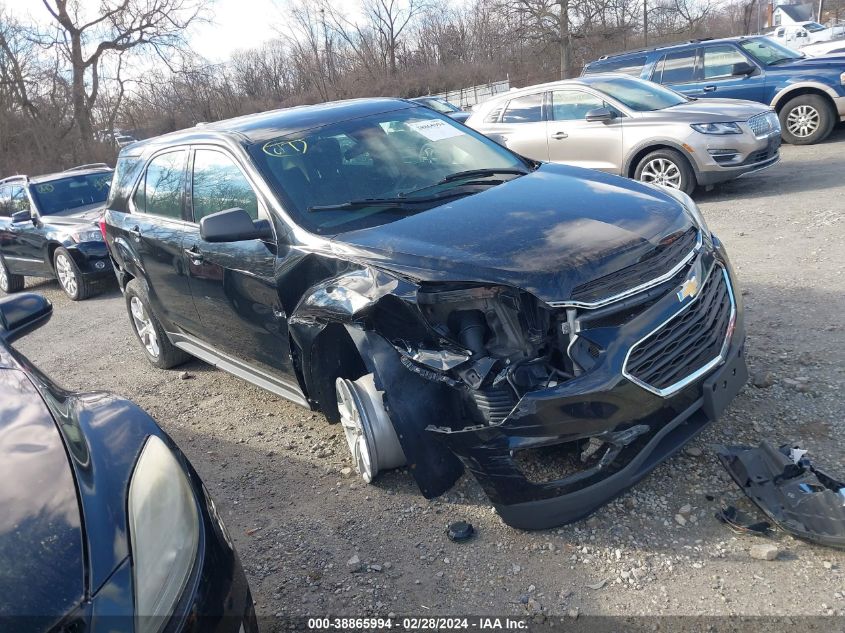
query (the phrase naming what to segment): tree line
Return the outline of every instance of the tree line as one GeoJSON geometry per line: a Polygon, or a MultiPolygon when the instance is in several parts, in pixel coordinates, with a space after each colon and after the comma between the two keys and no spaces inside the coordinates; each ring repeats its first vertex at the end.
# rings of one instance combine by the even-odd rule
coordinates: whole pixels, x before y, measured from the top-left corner
{"type": "MultiPolygon", "coordinates": [[[[577,75],[584,62],[606,53],[670,41],[747,33],[756,28],[760,2],[751,0],[641,0],[353,0],[354,4],[327,0],[278,0],[278,13],[271,16],[277,36],[256,46],[249,41],[225,63],[211,64],[192,52],[188,42],[192,27],[214,19],[213,0],[101,0],[98,11],[84,10],[78,0],[33,0],[33,12],[41,11],[44,19],[32,24],[4,9],[0,0],[0,176],[16,173],[37,173],[97,160],[114,161],[117,149],[98,131],[127,130],[141,138],[214,120],[280,107],[365,96],[413,97],[508,78],[515,87],[577,75]]],[[[825,0],[828,6],[845,0],[825,0]]]]}

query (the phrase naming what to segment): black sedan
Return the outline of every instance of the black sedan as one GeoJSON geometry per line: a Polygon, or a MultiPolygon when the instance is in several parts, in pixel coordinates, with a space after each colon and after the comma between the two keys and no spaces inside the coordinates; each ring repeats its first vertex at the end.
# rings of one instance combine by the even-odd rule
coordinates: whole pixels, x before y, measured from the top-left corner
{"type": "Polygon", "coordinates": [[[0,300],[0,555],[0,630],[24,633],[45,631],[158,633],[164,631],[257,632],[249,588],[236,551],[204,485],[190,463],[152,418],[131,402],[103,393],[73,393],[61,389],[6,343],[48,321],[52,305],[40,295],[24,294],[0,300]]]}

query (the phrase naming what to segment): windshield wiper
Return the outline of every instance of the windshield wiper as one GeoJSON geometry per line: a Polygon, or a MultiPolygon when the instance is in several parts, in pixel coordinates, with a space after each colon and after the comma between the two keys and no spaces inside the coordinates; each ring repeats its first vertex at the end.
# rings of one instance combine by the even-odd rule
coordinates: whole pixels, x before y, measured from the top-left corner
{"type": "Polygon", "coordinates": [[[307,207],[309,212],[315,212],[341,210],[348,210],[372,207],[379,207],[405,209],[416,209],[419,205],[469,195],[474,192],[468,191],[450,191],[437,196],[406,198],[408,197],[382,198],[369,198],[352,200],[341,203],[329,205],[319,205],[307,207]]]}
{"type": "Polygon", "coordinates": [[[528,172],[524,170],[513,168],[488,168],[484,169],[476,169],[457,172],[445,177],[436,183],[438,185],[444,184],[465,178],[489,176],[503,174],[526,175],[528,172]]]}

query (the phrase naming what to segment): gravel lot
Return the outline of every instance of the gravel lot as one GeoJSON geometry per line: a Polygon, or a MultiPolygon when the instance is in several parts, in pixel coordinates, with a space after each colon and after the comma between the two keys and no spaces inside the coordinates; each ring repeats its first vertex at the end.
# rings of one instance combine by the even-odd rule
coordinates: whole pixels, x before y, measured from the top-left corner
{"type": "Polygon", "coordinates": [[[845,399],[845,245],[845,130],[841,126],[825,144],[808,147],[784,146],[782,164],[765,172],[696,195],[711,228],[728,245],[746,299],[750,368],[761,388],[748,385],[720,421],[634,489],[581,523],[543,532],[520,532],[502,524],[474,480],[465,476],[446,496],[425,501],[406,472],[390,472],[369,487],[347,473],[351,463],[341,430],[314,414],[195,360],[182,368],[188,372],[155,370],[147,364],[130,329],[122,298],[116,289],[81,304],[67,301],[55,282],[28,283],[28,289],[45,293],[56,305],[52,322],[18,343],[19,348],[63,386],[87,390],[109,390],[131,398],[149,411],[183,448],[211,490],[237,543],[261,615],[478,614],[549,616],[585,614],[630,615],[845,615],[845,554],[775,534],[779,555],[773,562],[751,559],[750,548],[765,539],[736,535],[712,518],[721,498],[753,511],[711,453],[713,443],[801,442],[816,463],[845,477],[845,399]],[[473,522],[479,535],[465,545],[449,542],[444,533],[446,523],[462,518],[473,522]]]}

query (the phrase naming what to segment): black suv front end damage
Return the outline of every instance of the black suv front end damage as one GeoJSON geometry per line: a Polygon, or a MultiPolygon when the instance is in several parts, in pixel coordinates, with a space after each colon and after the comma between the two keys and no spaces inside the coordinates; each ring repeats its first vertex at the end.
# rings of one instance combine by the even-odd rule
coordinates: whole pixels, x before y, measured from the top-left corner
{"type": "Polygon", "coordinates": [[[581,519],[632,485],[688,441],[721,413],[747,380],[741,299],[728,258],[719,241],[695,226],[678,233],[642,261],[575,289],[569,302],[545,303],[526,291],[499,285],[411,281],[372,267],[350,270],[311,289],[293,312],[290,331],[306,350],[315,330],[342,323],[374,377],[412,473],[428,498],[449,489],[465,467],[475,476],[506,523],[523,529],[543,529],[581,519]],[[540,448],[544,462],[539,475],[524,458],[540,448]]]}

